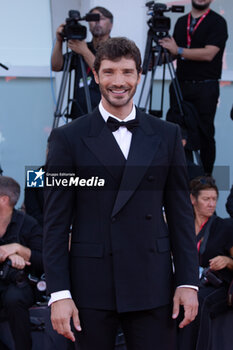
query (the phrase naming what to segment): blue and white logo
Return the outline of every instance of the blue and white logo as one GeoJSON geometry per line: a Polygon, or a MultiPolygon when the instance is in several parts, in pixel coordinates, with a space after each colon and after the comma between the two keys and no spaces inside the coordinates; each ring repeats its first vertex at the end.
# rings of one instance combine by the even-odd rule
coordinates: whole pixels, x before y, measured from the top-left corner
{"type": "Polygon", "coordinates": [[[44,187],[44,178],[45,170],[44,172],[42,168],[38,169],[40,170],[27,170],[27,187],[33,187],[35,188],[44,187]]]}

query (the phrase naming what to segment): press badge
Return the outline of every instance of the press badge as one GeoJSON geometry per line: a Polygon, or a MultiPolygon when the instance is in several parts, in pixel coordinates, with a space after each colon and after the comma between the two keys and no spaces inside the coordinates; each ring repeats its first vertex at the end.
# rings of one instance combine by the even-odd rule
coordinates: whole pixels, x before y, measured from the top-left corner
{"type": "MultiPolygon", "coordinates": [[[[79,88],[80,88],[84,87],[83,78],[81,78],[79,82],[79,88]]],[[[90,86],[92,79],[92,77],[87,77],[87,85],[90,86]]]]}

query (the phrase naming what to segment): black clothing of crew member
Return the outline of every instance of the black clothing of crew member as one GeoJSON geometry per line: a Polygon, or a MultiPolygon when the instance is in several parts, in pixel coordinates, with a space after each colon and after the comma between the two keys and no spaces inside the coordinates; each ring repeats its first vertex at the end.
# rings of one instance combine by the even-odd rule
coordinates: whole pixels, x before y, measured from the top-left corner
{"type": "MultiPolygon", "coordinates": [[[[228,36],[226,23],[223,17],[211,10],[194,31],[195,21],[191,18],[190,26],[192,31],[191,36],[191,43],[190,48],[203,48],[207,45],[212,45],[221,48],[212,61],[197,61],[184,59],[180,56],[177,60],[177,75],[181,88],[184,100],[193,103],[197,110],[199,118],[198,121],[201,141],[200,150],[201,159],[206,173],[212,173],[214,163],[215,159],[214,120],[219,94],[219,85],[218,81],[221,77],[222,65],[222,58],[226,41],[228,36]]],[[[178,47],[182,47],[187,48],[187,32],[188,14],[178,19],[174,31],[174,38],[178,47]]],[[[170,92],[171,106],[177,101],[171,86],[170,92]]]]}
{"type": "MultiPolygon", "coordinates": [[[[71,111],[71,115],[73,119],[81,116],[87,113],[87,107],[84,86],[80,61],[80,56],[74,53],[71,62],[70,71],[75,69],[75,77],[73,97],[73,101],[71,111]]],[[[83,60],[87,76],[87,84],[89,88],[91,104],[93,110],[97,106],[100,101],[100,94],[99,87],[96,83],[91,69],[84,60],[83,60]]],[[[95,55],[96,51],[94,47],[92,42],[88,42],[87,45],[91,52],[95,55]]]]}
{"type": "MultiPolygon", "coordinates": [[[[222,58],[227,38],[227,27],[225,19],[214,11],[210,10],[209,14],[203,20],[191,36],[191,44],[190,48],[203,48],[207,45],[213,45],[219,47],[220,51],[216,55],[211,62],[203,61],[186,60],[179,58],[177,62],[177,76],[180,81],[189,81],[217,80],[221,78],[222,66],[222,58]]],[[[174,38],[178,46],[183,47],[187,47],[187,28],[188,14],[178,19],[174,29],[174,38]]]]}
{"type": "MultiPolygon", "coordinates": [[[[31,285],[26,281],[18,284],[14,282],[11,282],[7,280],[0,280],[0,307],[3,308],[6,314],[14,340],[16,350],[31,350],[30,322],[28,309],[34,303],[34,294],[31,285]]],[[[0,245],[3,245],[13,243],[18,243],[31,249],[30,267],[27,267],[27,270],[35,274],[41,274],[43,270],[42,257],[42,229],[36,221],[35,219],[17,210],[14,210],[10,224],[9,224],[5,233],[0,239],[0,245]]]]}

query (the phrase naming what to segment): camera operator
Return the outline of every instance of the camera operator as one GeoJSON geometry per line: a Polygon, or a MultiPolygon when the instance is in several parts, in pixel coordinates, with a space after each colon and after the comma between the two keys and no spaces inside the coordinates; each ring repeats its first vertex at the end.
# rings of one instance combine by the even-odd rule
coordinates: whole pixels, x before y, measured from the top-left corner
{"type": "MultiPolygon", "coordinates": [[[[113,16],[111,12],[104,8],[98,6],[90,10],[90,13],[100,15],[100,20],[95,22],[89,22],[89,28],[93,37],[91,42],[87,42],[83,40],[68,40],[68,48],[78,55],[74,55],[73,56],[70,70],[75,69],[74,98],[71,114],[73,118],[75,118],[87,113],[87,110],[84,86],[78,54],[82,56],[85,62],[87,78],[87,82],[89,87],[92,108],[96,107],[100,100],[100,93],[98,85],[95,82],[92,70],[96,51],[100,43],[106,41],[109,37],[113,23],[113,16]]],[[[53,52],[51,62],[53,71],[59,71],[63,70],[64,58],[62,51],[63,39],[62,34],[65,24],[61,24],[57,29],[56,34],[56,43],[53,52]]]]}
{"type": "Polygon", "coordinates": [[[14,179],[4,176],[0,176],[0,307],[4,309],[11,330],[15,345],[15,350],[31,350],[30,322],[29,315],[29,308],[34,302],[34,293],[27,277],[29,272],[33,274],[41,274],[43,270],[42,257],[42,230],[36,220],[20,211],[13,208],[18,200],[20,192],[20,186],[14,179]]]}
{"type": "MultiPolygon", "coordinates": [[[[166,37],[159,41],[160,45],[169,50],[172,55],[177,56],[177,75],[181,88],[184,100],[190,102],[195,106],[198,113],[198,122],[200,134],[200,154],[205,173],[211,174],[212,172],[215,159],[214,118],[219,96],[219,84],[218,80],[221,78],[222,62],[222,58],[227,38],[227,25],[224,19],[219,15],[209,8],[213,0],[192,0],[192,8],[190,14],[180,17],[175,26],[173,38],[166,37]]],[[[170,100],[171,108],[176,102],[176,100],[172,86],[170,89],[170,100]]]]}

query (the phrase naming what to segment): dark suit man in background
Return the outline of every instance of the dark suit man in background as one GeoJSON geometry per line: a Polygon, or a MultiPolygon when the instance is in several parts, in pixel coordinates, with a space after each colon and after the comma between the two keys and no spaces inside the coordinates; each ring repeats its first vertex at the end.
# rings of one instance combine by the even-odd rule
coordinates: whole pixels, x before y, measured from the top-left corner
{"type": "Polygon", "coordinates": [[[107,350],[114,349],[115,336],[120,323],[124,333],[128,350],[175,349],[175,319],[179,313],[180,304],[184,306],[185,315],[179,326],[183,327],[193,320],[197,312],[197,288],[198,278],[197,257],[192,210],[189,198],[185,160],[178,126],[165,122],[139,111],[133,104],[133,98],[141,76],[141,59],[139,50],[134,43],[125,38],[112,38],[99,47],[94,64],[94,76],[99,85],[102,97],[99,107],[94,112],[60,128],[54,129],[50,137],[47,165],[47,172],[51,173],[64,171],[77,174],[82,179],[94,178],[104,179],[104,187],[88,187],[78,186],[74,188],[50,187],[45,188],[45,203],[44,260],[49,291],[53,326],[59,333],[74,341],[75,337],[70,325],[72,318],[79,350],[91,350],[96,349],[107,350]],[[72,223],[72,238],[69,252],[68,248],[68,234],[72,223]],[[167,225],[164,220],[162,206],[166,211],[167,225]],[[175,268],[175,275],[172,268],[172,255],[175,268]]]}
{"type": "MultiPolygon", "coordinates": [[[[190,13],[178,19],[174,29],[173,38],[165,38],[159,42],[163,47],[169,50],[172,55],[178,56],[177,63],[177,74],[184,100],[192,103],[195,107],[198,113],[198,123],[200,135],[200,155],[205,173],[212,174],[216,154],[214,134],[215,134],[214,121],[219,95],[219,84],[218,80],[221,78],[222,64],[222,59],[226,41],[228,36],[226,22],[224,18],[209,8],[213,0],[192,0],[192,8],[190,13]]],[[[176,103],[176,98],[172,86],[170,90],[171,106],[176,103]]]]}

